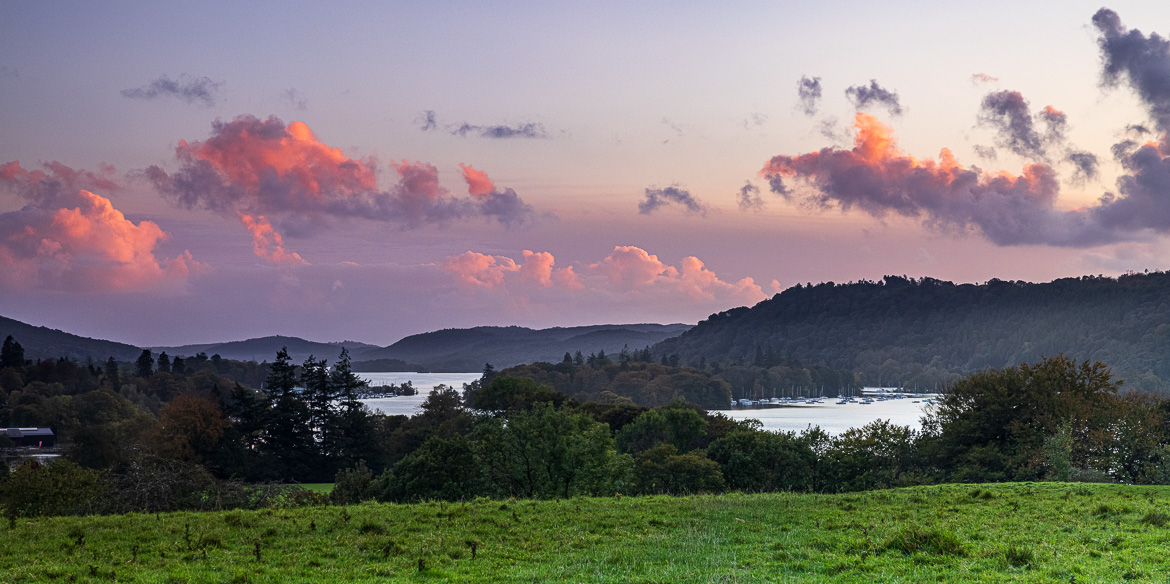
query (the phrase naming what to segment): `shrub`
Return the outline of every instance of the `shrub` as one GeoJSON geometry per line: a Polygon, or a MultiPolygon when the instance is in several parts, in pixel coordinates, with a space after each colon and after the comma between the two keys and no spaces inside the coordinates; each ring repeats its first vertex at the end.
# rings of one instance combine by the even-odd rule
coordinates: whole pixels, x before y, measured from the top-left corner
{"type": "Polygon", "coordinates": [[[12,473],[6,481],[0,482],[0,502],[11,525],[15,525],[16,518],[73,514],[86,511],[102,488],[99,473],[65,460],[57,460],[43,465],[35,461],[25,462],[12,473]]]}
{"type": "Polygon", "coordinates": [[[342,505],[353,504],[376,499],[380,490],[379,485],[375,482],[373,474],[362,460],[354,468],[342,470],[337,474],[334,487],[330,494],[330,500],[335,504],[342,505]]]}

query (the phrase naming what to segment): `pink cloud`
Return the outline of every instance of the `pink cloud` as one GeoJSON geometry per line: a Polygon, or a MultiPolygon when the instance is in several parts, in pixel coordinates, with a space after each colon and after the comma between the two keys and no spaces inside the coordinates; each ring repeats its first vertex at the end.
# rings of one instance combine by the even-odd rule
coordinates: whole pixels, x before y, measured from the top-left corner
{"type": "Polygon", "coordinates": [[[253,236],[254,254],[270,263],[283,263],[302,264],[306,263],[300,255],[294,252],[286,252],[281,234],[277,233],[264,216],[250,216],[241,212],[240,217],[241,221],[253,236]]]}
{"type": "Polygon", "coordinates": [[[47,289],[77,291],[127,291],[143,289],[164,283],[185,281],[190,274],[203,268],[187,251],[172,259],[162,261],[153,254],[155,247],[169,236],[156,224],[147,220],[135,224],[114,208],[110,200],[85,190],[79,190],[68,205],[59,207],[31,204],[20,210],[0,215],[0,287],[11,290],[26,289],[47,289]]]}
{"type": "Polygon", "coordinates": [[[442,266],[445,271],[454,275],[457,281],[468,286],[489,289],[505,287],[510,274],[514,274],[518,284],[533,284],[541,288],[557,287],[569,290],[579,290],[585,287],[571,266],[564,268],[554,268],[555,258],[551,253],[523,250],[520,263],[505,256],[493,256],[471,251],[448,258],[444,262],[442,266]]]}
{"type": "Polygon", "coordinates": [[[604,275],[612,287],[622,291],[628,291],[650,285],[661,279],[672,279],[678,277],[678,270],[661,262],[656,255],[652,255],[640,248],[633,246],[615,246],[614,251],[600,262],[589,266],[593,271],[604,275]]]}
{"type": "Polygon", "coordinates": [[[613,252],[597,263],[584,265],[585,272],[580,276],[573,266],[557,268],[552,253],[523,250],[519,262],[505,256],[493,256],[470,251],[447,259],[442,268],[456,277],[457,281],[469,287],[487,289],[506,289],[519,297],[534,289],[547,289],[607,295],[615,294],[642,297],[669,298],[683,302],[728,302],[755,303],[767,296],[751,277],[732,282],[722,280],[696,257],[685,257],[678,267],[666,264],[653,255],[635,246],[616,246],[613,252]]]}
{"type": "Polygon", "coordinates": [[[456,220],[484,217],[493,218],[506,226],[521,225],[535,218],[535,211],[510,189],[497,193],[487,175],[468,166],[463,167],[472,197],[455,197],[439,184],[437,168],[431,164],[404,160],[391,163],[398,181],[385,191],[378,186],[378,168],[374,158],[352,159],[340,149],[325,144],[301,121],[286,124],[274,116],[264,120],[244,114],[229,122],[214,121],[211,137],[203,141],[180,141],[175,151],[180,168],[172,173],[152,165],[144,173],[158,191],[184,207],[208,209],[229,217],[243,215],[268,217],[271,234],[288,225],[324,227],[330,219],[360,219],[393,223],[404,228],[417,228],[428,225],[445,225],[456,220]]]}
{"type": "Polygon", "coordinates": [[[600,262],[589,266],[590,271],[602,275],[610,287],[618,291],[632,293],[651,291],[658,293],[680,293],[693,300],[705,300],[726,299],[739,302],[752,303],[765,299],[766,295],[751,277],[732,282],[721,280],[714,272],[706,268],[701,260],[692,256],[684,257],[678,268],[664,263],[657,257],[636,246],[615,246],[614,251],[600,262]]]}
{"type": "Polygon", "coordinates": [[[106,192],[116,192],[122,187],[115,177],[115,167],[103,164],[97,173],[81,169],[74,169],[56,161],[41,164],[44,170],[39,169],[29,170],[22,167],[18,160],[0,165],[0,183],[22,198],[47,205],[54,204],[61,197],[70,198],[75,196],[78,191],[83,190],[106,192]]]}
{"type": "Polygon", "coordinates": [[[553,267],[555,260],[552,254],[548,252],[533,252],[529,250],[522,250],[523,261],[519,271],[521,278],[539,283],[541,286],[548,287],[552,285],[552,277],[553,267]]]}
{"type": "Polygon", "coordinates": [[[494,191],[495,187],[493,183],[486,173],[475,169],[470,165],[461,164],[459,165],[463,172],[465,182],[467,182],[469,194],[476,196],[488,195],[494,191]]]}
{"type": "Polygon", "coordinates": [[[465,285],[490,289],[503,285],[505,272],[515,272],[521,269],[511,258],[499,256],[492,256],[471,251],[448,258],[443,264],[443,269],[455,276],[458,281],[465,285]]]}

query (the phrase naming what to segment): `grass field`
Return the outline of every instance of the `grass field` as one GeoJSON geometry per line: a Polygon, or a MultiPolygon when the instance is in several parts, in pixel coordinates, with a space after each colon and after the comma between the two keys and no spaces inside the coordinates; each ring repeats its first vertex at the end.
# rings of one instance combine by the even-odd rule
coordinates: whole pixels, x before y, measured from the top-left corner
{"type": "Polygon", "coordinates": [[[15,528],[0,527],[0,582],[386,582],[936,582],[1166,582],[1170,573],[1170,487],[1028,483],[1001,485],[954,485],[835,495],[770,494],[679,497],[635,497],[549,501],[489,501],[334,507],[19,520],[15,528]]]}
{"type": "Polygon", "coordinates": [[[334,483],[305,483],[298,485],[303,488],[328,495],[332,490],[334,486],[334,483]]]}

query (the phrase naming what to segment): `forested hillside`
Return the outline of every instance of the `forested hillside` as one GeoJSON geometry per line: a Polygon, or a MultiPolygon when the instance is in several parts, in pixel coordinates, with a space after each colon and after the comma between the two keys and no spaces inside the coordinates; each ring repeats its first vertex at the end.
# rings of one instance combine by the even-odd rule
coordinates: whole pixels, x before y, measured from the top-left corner
{"type": "Polygon", "coordinates": [[[651,348],[655,356],[676,355],[687,364],[715,363],[771,366],[795,359],[803,363],[860,372],[862,384],[935,388],[961,375],[988,368],[1000,368],[1060,354],[1079,360],[1102,361],[1130,388],[1166,390],[1170,381],[1170,273],[1148,273],[1111,278],[1090,276],[1039,283],[993,280],[983,284],[959,284],[928,278],[918,280],[889,276],[878,282],[795,286],[751,308],[739,308],[715,314],[678,337],[666,340],[651,348]]]}
{"type": "Polygon", "coordinates": [[[318,357],[336,355],[343,347],[353,352],[379,348],[374,345],[350,341],[330,343],[316,342],[295,337],[281,336],[268,336],[246,340],[194,345],[150,347],[154,352],[166,352],[173,355],[217,354],[226,359],[262,362],[272,359],[273,355],[283,347],[293,360],[302,361],[311,356],[318,357]]]}
{"type": "Polygon", "coordinates": [[[111,356],[121,360],[131,361],[141,352],[140,348],[127,344],[81,336],[46,327],[27,324],[13,319],[0,316],[0,339],[10,336],[20,340],[25,352],[25,356],[30,359],[56,359],[62,357],[79,361],[90,359],[102,361],[111,356]]]}
{"type": "Polygon", "coordinates": [[[632,350],[648,346],[686,331],[691,325],[679,324],[633,324],[629,325],[599,325],[572,327],[559,327],[536,330],[518,326],[500,327],[485,326],[462,329],[447,329],[409,336],[383,349],[353,351],[354,361],[390,358],[421,364],[432,371],[480,371],[486,362],[500,368],[535,362],[560,362],[564,353],[604,351],[616,356],[624,347],[632,350]]]}

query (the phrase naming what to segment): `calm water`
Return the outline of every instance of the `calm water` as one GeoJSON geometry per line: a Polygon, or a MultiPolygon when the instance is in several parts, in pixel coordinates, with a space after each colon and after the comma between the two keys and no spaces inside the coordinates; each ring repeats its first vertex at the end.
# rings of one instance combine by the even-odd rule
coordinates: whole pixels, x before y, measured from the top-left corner
{"type": "Polygon", "coordinates": [[[462,390],[463,384],[479,379],[483,373],[423,373],[401,372],[361,372],[356,374],[373,385],[399,385],[409,380],[418,392],[415,396],[401,396],[390,398],[381,398],[360,400],[372,410],[389,415],[413,415],[421,413],[421,405],[435,386],[443,384],[462,390]]]}
{"type": "Polygon", "coordinates": [[[888,420],[897,426],[908,426],[916,430],[921,428],[920,419],[931,404],[915,403],[920,398],[903,398],[864,405],[857,403],[837,405],[834,400],[827,399],[821,404],[811,405],[803,404],[794,406],[753,409],[741,408],[719,411],[724,415],[737,420],[754,418],[761,422],[765,430],[776,431],[802,431],[809,426],[818,426],[829,434],[838,435],[851,428],[858,427],[879,419],[888,420]]]}
{"type": "MultiPolygon", "coordinates": [[[[892,424],[920,429],[920,420],[929,404],[915,402],[920,398],[903,398],[864,405],[857,403],[838,405],[831,399],[826,399],[823,404],[749,409],[739,408],[719,411],[733,419],[757,419],[768,431],[802,431],[811,425],[820,427],[829,434],[838,435],[853,427],[859,427],[879,419],[889,420],[892,424]]],[[[400,384],[409,380],[418,391],[416,395],[361,400],[373,410],[389,415],[414,415],[421,412],[420,406],[435,385],[444,384],[460,390],[464,384],[480,378],[482,373],[420,373],[398,372],[368,372],[357,374],[374,385],[400,384]]]]}

